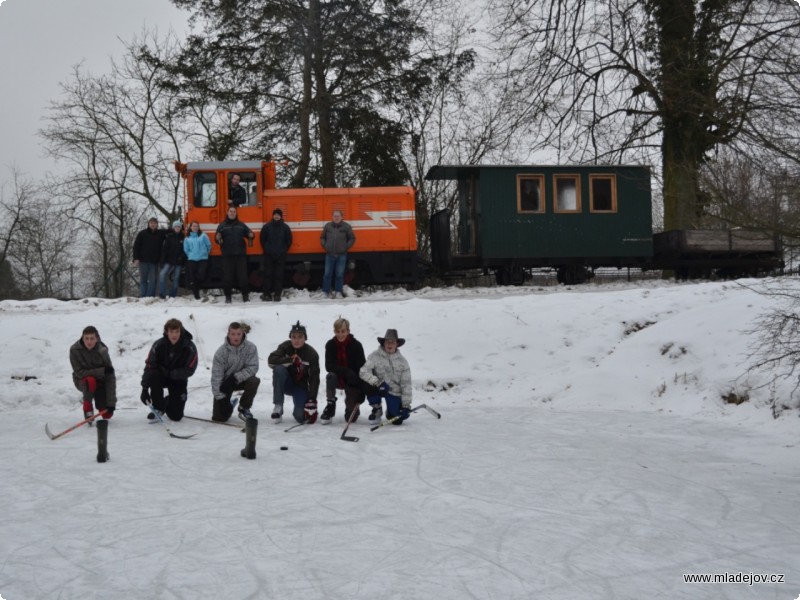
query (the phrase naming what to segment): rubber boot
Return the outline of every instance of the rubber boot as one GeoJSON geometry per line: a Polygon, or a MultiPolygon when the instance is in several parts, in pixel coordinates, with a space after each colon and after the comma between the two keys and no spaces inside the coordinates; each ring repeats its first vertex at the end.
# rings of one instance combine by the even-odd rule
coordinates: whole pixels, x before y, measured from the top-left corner
{"type": "Polygon", "coordinates": [[[258,420],[254,418],[248,418],[245,423],[246,447],[240,451],[241,456],[248,459],[256,459],[256,449],[255,451],[258,424],[258,420]]]}
{"type": "Polygon", "coordinates": [[[110,457],[107,451],[108,421],[104,419],[100,419],[97,423],[96,431],[97,430],[98,447],[97,462],[102,463],[106,462],[110,457]]]}

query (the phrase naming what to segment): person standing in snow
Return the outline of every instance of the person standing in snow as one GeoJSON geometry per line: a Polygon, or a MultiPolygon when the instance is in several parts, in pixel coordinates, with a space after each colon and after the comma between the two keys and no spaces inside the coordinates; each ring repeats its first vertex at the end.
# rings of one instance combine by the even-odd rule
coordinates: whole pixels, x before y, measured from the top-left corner
{"type": "Polygon", "coordinates": [[[226,422],[232,414],[233,410],[231,399],[233,392],[237,390],[243,390],[239,403],[238,414],[240,419],[244,421],[253,417],[251,410],[260,382],[256,374],[259,368],[257,347],[245,336],[249,331],[249,326],[238,322],[231,322],[225,340],[215,353],[212,366],[211,385],[213,396],[212,421],[226,422]]]}
{"type": "Polygon", "coordinates": [[[268,356],[268,366],[273,369],[273,396],[274,408],[271,417],[276,424],[282,420],[284,399],[286,394],[292,396],[294,405],[293,416],[298,423],[314,423],[317,419],[317,397],[320,381],[320,366],[318,352],[308,344],[306,328],[298,321],[290,330],[288,341],[283,342],[268,356]]]}
{"type": "Polygon", "coordinates": [[[168,297],[176,297],[179,285],[180,274],[186,258],[183,248],[184,237],[182,223],[179,219],[172,223],[172,230],[166,234],[162,249],[161,260],[162,265],[159,278],[159,295],[162,300],[168,297]],[[168,286],[168,278],[172,279],[168,286]]]}
{"type": "Polygon", "coordinates": [[[138,233],[133,243],[133,265],[138,267],[140,279],[140,297],[152,297],[156,295],[158,268],[159,261],[161,257],[162,248],[166,231],[158,229],[158,220],[152,216],[148,221],[147,227],[138,233]]]}
{"type": "Polygon", "coordinates": [[[365,363],[365,353],[362,345],[350,332],[350,322],[344,318],[339,318],[333,323],[334,337],[327,342],[325,346],[326,390],[326,406],[320,418],[322,424],[329,424],[336,412],[336,389],[342,389],[345,393],[345,412],[344,417],[347,422],[355,422],[359,416],[359,406],[363,403],[365,396],[359,376],[359,371],[365,363]],[[352,415],[354,410],[356,414],[352,415]]]}
{"type": "MultiPolygon", "coordinates": [[[[163,336],[152,345],[147,358],[141,382],[142,388],[140,399],[145,405],[152,404],[151,408],[167,415],[172,421],[179,421],[183,418],[187,394],[188,379],[195,373],[198,362],[197,350],[193,342],[191,333],[185,330],[180,320],[172,318],[165,323],[163,336]],[[168,396],[164,398],[164,388],[168,389],[168,396]]],[[[147,416],[150,421],[157,417],[152,412],[147,416]]]]}
{"type": "Polygon", "coordinates": [[[337,294],[343,298],[343,285],[347,259],[347,253],[356,241],[351,225],[343,220],[343,212],[337,209],[332,212],[332,220],[324,225],[320,238],[321,244],[326,253],[322,286],[324,295],[331,298],[335,298],[337,294]],[[333,282],[333,292],[331,290],[333,282]]]}
{"type": "Polygon", "coordinates": [[[262,246],[263,256],[264,284],[263,282],[261,300],[267,300],[280,301],[282,293],[286,256],[292,244],[293,238],[291,228],[283,221],[283,211],[279,208],[274,208],[271,221],[265,224],[260,231],[260,241],[262,246]]]}
{"type": "Polygon", "coordinates": [[[70,347],[69,356],[73,371],[72,376],[74,385],[83,395],[83,405],[84,417],[89,419],[93,414],[93,402],[99,412],[106,410],[105,418],[109,419],[113,416],[116,404],[116,380],[114,368],[111,361],[107,346],[101,341],[98,331],[94,326],[86,326],[83,331],[81,338],[70,347]]]}
{"type": "Polygon", "coordinates": [[[412,398],[412,386],[410,366],[404,356],[400,353],[399,348],[404,345],[405,340],[398,337],[397,329],[387,329],[385,336],[376,338],[380,347],[371,353],[360,370],[360,378],[368,384],[367,399],[372,409],[369,421],[380,421],[383,414],[380,400],[385,399],[386,403],[386,419],[398,418],[392,422],[397,426],[410,416],[410,410],[412,398]]]}
{"type": "Polygon", "coordinates": [[[254,238],[254,234],[247,225],[238,219],[238,210],[234,207],[229,207],[226,218],[217,228],[215,238],[217,242],[221,247],[224,277],[223,288],[226,303],[232,303],[232,289],[235,283],[242,293],[243,302],[249,302],[249,285],[247,267],[246,240],[250,241],[254,238]]]}
{"type": "Polygon", "coordinates": [[[187,258],[186,267],[187,283],[191,287],[194,298],[200,300],[200,288],[206,277],[208,266],[208,259],[211,249],[211,243],[207,235],[201,231],[198,221],[193,221],[190,223],[188,236],[183,240],[183,249],[187,258]]]}

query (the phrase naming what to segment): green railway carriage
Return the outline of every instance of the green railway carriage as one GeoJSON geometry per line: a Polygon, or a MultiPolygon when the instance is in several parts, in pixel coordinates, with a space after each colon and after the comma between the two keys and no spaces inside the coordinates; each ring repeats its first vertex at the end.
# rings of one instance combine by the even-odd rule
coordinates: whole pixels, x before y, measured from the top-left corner
{"type": "Polygon", "coordinates": [[[437,165],[428,170],[426,180],[455,180],[457,196],[454,211],[444,210],[433,215],[431,223],[432,258],[436,267],[445,272],[460,269],[481,268],[494,270],[499,283],[520,283],[526,267],[555,267],[558,271],[559,281],[578,284],[586,279],[589,268],[603,266],[648,266],[653,256],[650,168],[639,166],[603,165],[578,166],[492,165],[459,166],[437,165]]]}

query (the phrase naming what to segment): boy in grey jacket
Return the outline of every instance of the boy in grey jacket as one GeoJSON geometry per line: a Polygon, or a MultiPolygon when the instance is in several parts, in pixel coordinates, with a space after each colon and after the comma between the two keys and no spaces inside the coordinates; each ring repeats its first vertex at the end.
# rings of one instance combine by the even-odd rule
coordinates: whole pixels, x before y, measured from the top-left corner
{"type": "Polygon", "coordinates": [[[355,236],[351,226],[343,220],[343,214],[341,210],[334,210],[332,214],[332,221],[325,224],[320,238],[321,244],[326,252],[323,280],[323,292],[326,297],[336,298],[337,293],[341,298],[343,295],[343,284],[348,252],[355,242],[355,236]],[[331,278],[334,278],[334,291],[331,295],[331,278]]]}
{"type": "Polygon", "coordinates": [[[386,400],[386,415],[388,420],[398,417],[392,424],[399,425],[410,416],[410,410],[412,398],[412,385],[410,367],[404,356],[398,350],[406,341],[398,337],[397,329],[388,329],[384,337],[377,337],[380,347],[368,356],[366,362],[359,371],[359,377],[371,387],[367,393],[367,399],[373,410],[368,419],[373,422],[380,421],[383,414],[381,403],[382,398],[386,400]]]}
{"type": "Polygon", "coordinates": [[[256,375],[259,368],[257,346],[245,338],[250,326],[233,321],[229,326],[225,341],[215,353],[212,366],[211,386],[214,399],[212,420],[224,422],[229,419],[233,411],[231,397],[234,391],[239,390],[243,391],[239,404],[238,411],[239,418],[244,421],[252,417],[251,408],[261,380],[256,375]]]}

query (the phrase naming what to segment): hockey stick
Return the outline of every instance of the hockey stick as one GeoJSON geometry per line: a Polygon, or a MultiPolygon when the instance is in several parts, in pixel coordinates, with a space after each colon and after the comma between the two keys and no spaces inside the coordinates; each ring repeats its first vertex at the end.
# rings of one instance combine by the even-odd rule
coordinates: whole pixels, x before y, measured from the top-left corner
{"type": "MultiPolygon", "coordinates": [[[[426,409],[430,413],[440,419],[442,415],[425,404],[421,404],[413,408],[411,408],[409,412],[413,413],[421,409],[426,409]]],[[[371,432],[376,430],[386,425],[391,424],[395,422],[402,417],[398,415],[373,426],[370,430],[371,432]]]]}
{"type": "Polygon", "coordinates": [[[239,428],[241,432],[245,432],[245,428],[240,426],[235,423],[231,423],[218,421],[186,415],[184,415],[184,418],[192,420],[201,421],[203,422],[226,426],[239,428]]]}
{"type": "Polygon", "coordinates": [[[147,401],[147,405],[155,416],[156,420],[158,420],[164,427],[170,437],[178,439],[189,439],[193,438],[197,434],[193,434],[186,436],[179,435],[172,432],[166,422],[162,417],[159,411],[154,408],[151,401],[147,401]]]}
{"type": "Polygon", "coordinates": [[[309,425],[311,424],[308,420],[305,421],[292,426],[287,429],[284,430],[284,432],[289,432],[295,429],[305,425],[309,425]]]}
{"type": "Polygon", "coordinates": [[[55,440],[80,427],[91,422],[101,416],[104,416],[106,413],[105,409],[87,418],[63,431],[57,434],[52,434],[47,423],[46,422],[45,429],[46,433],[51,440],[55,440]]]}
{"type": "Polygon", "coordinates": [[[341,435],[340,439],[345,441],[354,442],[358,442],[360,438],[353,436],[347,436],[345,435],[350,425],[354,421],[354,417],[360,413],[360,407],[356,406],[352,411],[349,419],[341,435]]]}

